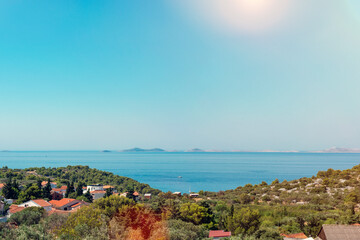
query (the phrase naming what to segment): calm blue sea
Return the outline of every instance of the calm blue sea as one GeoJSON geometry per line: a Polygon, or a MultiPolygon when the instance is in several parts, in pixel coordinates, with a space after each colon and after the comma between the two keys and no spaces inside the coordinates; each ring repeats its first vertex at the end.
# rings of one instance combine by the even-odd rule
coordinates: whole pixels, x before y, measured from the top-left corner
{"type": "Polygon", "coordinates": [[[284,180],[290,180],[315,175],[319,170],[336,169],[347,169],[360,164],[360,154],[336,154],[314,153],[134,153],[112,152],[107,153],[92,151],[29,151],[25,152],[0,152],[0,166],[7,166],[11,168],[44,167],[55,167],[71,165],[87,165],[91,167],[111,172],[123,176],[129,177],[164,191],[179,191],[183,192],[204,190],[213,191],[232,189],[248,183],[255,184],[265,181],[269,183],[275,179],[284,180]]]}

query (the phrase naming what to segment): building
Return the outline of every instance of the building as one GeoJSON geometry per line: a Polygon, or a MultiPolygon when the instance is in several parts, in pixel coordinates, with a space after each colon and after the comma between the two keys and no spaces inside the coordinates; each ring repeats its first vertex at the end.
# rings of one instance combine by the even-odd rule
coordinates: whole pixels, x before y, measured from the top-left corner
{"type": "MultiPolygon", "coordinates": [[[[57,187],[57,183],[55,182],[50,182],[51,187],[52,189],[57,187]]],[[[46,181],[42,181],[41,186],[44,187],[46,186],[48,182],[46,181]]]]}
{"type": "Polygon", "coordinates": [[[23,208],[30,207],[43,207],[47,212],[51,210],[52,210],[52,205],[48,202],[42,199],[37,199],[35,200],[30,200],[19,205],[17,206],[21,207],[25,207],[23,208]]]}
{"type": "Polygon", "coordinates": [[[151,199],[152,194],[150,193],[145,193],[144,196],[145,199],[151,199]]]}
{"type": "Polygon", "coordinates": [[[106,191],[102,190],[93,190],[95,191],[90,191],[91,196],[92,194],[93,200],[97,200],[98,199],[103,198],[106,193],[106,191]]]}
{"type": "Polygon", "coordinates": [[[317,239],[324,240],[359,240],[360,238],[360,225],[342,225],[328,224],[324,224],[321,229],[318,235],[317,239]]]}
{"type": "Polygon", "coordinates": [[[60,200],[52,200],[48,202],[52,205],[52,207],[59,210],[63,210],[67,211],[72,210],[72,209],[80,206],[80,205],[85,203],[85,202],[75,199],[68,198],[64,198],[60,200]],[[81,202],[81,204],[79,205],[77,204],[81,202]]]}
{"type": "Polygon", "coordinates": [[[60,188],[53,188],[52,191],[55,192],[59,193],[60,194],[61,194],[64,198],[66,193],[67,187],[68,186],[63,185],[65,186],[61,186],[60,188]]]}
{"type": "Polygon", "coordinates": [[[173,192],[172,194],[174,195],[181,196],[181,192],[173,192]]]}
{"type": "Polygon", "coordinates": [[[191,193],[188,195],[192,198],[196,198],[200,195],[197,193],[191,193]]]}
{"type": "Polygon", "coordinates": [[[25,209],[25,207],[21,207],[17,205],[13,204],[9,207],[9,209],[7,214],[7,218],[8,218],[13,214],[17,212],[19,212],[25,209]]]}
{"type": "Polygon", "coordinates": [[[55,191],[51,190],[50,195],[51,193],[51,199],[54,200],[61,200],[64,196],[64,194],[60,191],[55,191]]]}
{"type": "Polygon", "coordinates": [[[303,233],[297,233],[293,234],[281,234],[281,236],[285,237],[282,239],[287,240],[297,240],[301,239],[306,240],[313,240],[313,238],[309,238],[303,233]]]}
{"type": "Polygon", "coordinates": [[[86,190],[83,191],[83,193],[86,193],[88,191],[90,192],[95,191],[99,191],[97,190],[102,191],[104,190],[104,186],[100,184],[95,184],[97,185],[88,185],[86,189],[86,190]]]}
{"type": "Polygon", "coordinates": [[[211,230],[209,233],[209,238],[213,239],[215,240],[224,238],[231,237],[231,232],[226,232],[223,230],[211,230]]]}

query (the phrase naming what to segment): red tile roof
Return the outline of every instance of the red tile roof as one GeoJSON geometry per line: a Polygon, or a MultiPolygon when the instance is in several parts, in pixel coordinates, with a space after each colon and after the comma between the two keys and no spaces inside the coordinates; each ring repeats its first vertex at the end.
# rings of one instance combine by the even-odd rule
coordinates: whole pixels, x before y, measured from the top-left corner
{"type": "Polygon", "coordinates": [[[31,200],[40,206],[43,207],[48,207],[52,205],[48,202],[42,199],[38,199],[34,200],[31,200]]]}
{"type": "MultiPolygon", "coordinates": [[[[41,185],[44,186],[49,182],[47,181],[42,181],[41,185]]],[[[58,183],[54,182],[52,182],[50,183],[56,185],[58,183]]]]}
{"type": "Polygon", "coordinates": [[[213,230],[209,232],[209,238],[216,237],[229,237],[231,236],[231,232],[224,232],[224,230],[213,230]]]}
{"type": "Polygon", "coordinates": [[[9,210],[10,214],[15,214],[13,213],[19,212],[25,209],[25,207],[19,207],[18,205],[14,205],[14,204],[10,206],[9,210]]]}
{"type": "Polygon", "coordinates": [[[51,200],[50,203],[52,205],[55,207],[58,207],[59,208],[64,206],[74,201],[76,201],[76,199],[66,198],[64,198],[60,200],[51,200]]]}
{"type": "Polygon", "coordinates": [[[135,196],[139,196],[139,193],[138,192],[134,192],[133,195],[135,196]]]}
{"type": "Polygon", "coordinates": [[[2,188],[6,185],[4,183],[0,183],[0,188],[2,188]]]}
{"type": "Polygon", "coordinates": [[[115,187],[110,185],[106,185],[102,187],[105,189],[111,188],[114,189],[115,187]]]}
{"type": "Polygon", "coordinates": [[[53,188],[52,191],[62,193],[60,192],[64,192],[67,190],[65,189],[57,188],[53,188]]]}
{"type": "Polygon", "coordinates": [[[63,185],[65,186],[61,186],[60,189],[62,190],[66,190],[67,188],[67,186],[63,185]]]}
{"type": "Polygon", "coordinates": [[[303,233],[297,233],[293,234],[282,234],[282,236],[289,238],[301,239],[305,239],[308,237],[303,233]]]}
{"type": "Polygon", "coordinates": [[[103,190],[93,190],[95,191],[90,191],[91,194],[103,193],[104,194],[107,192],[103,190]]]}

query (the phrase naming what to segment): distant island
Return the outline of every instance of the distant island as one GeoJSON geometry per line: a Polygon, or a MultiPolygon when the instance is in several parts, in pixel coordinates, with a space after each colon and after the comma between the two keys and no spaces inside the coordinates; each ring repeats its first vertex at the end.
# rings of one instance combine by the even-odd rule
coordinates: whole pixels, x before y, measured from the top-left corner
{"type": "Polygon", "coordinates": [[[335,147],[331,147],[331,148],[319,151],[314,151],[312,152],[323,153],[360,153],[360,149],[358,148],[347,148],[335,147]]]}
{"type": "MultiPolygon", "coordinates": [[[[329,149],[311,151],[287,150],[213,150],[196,148],[185,150],[166,150],[159,148],[145,149],[136,147],[134,148],[122,150],[122,152],[180,152],[185,152],[202,153],[200,152],[209,153],[213,153],[211,152],[217,153],[221,152],[240,153],[360,153],[360,148],[353,148],[335,147],[327,148],[329,149]]],[[[111,152],[108,150],[104,150],[101,152],[111,152]]]]}
{"type": "Polygon", "coordinates": [[[158,148],[147,149],[137,148],[131,148],[133,149],[127,149],[122,151],[125,152],[165,152],[165,150],[158,148]]]}

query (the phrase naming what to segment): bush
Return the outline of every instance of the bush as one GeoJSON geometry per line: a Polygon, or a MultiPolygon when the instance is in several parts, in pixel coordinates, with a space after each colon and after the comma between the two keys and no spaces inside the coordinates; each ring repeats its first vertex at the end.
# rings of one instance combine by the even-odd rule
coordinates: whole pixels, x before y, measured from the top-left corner
{"type": "Polygon", "coordinates": [[[45,211],[43,208],[35,207],[28,207],[21,211],[13,214],[8,221],[11,223],[14,223],[19,226],[21,225],[25,225],[27,226],[31,225],[38,224],[45,213],[45,211]]]}
{"type": "Polygon", "coordinates": [[[168,221],[168,225],[170,236],[170,240],[199,240],[207,237],[208,236],[208,232],[205,228],[201,226],[197,226],[192,223],[186,222],[179,220],[170,220],[168,221]]]}

